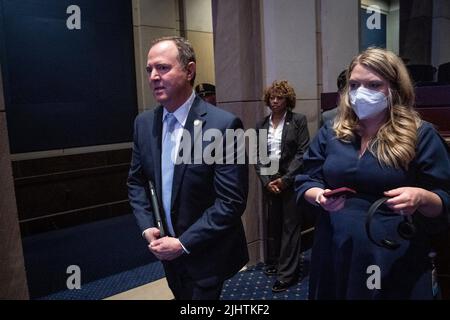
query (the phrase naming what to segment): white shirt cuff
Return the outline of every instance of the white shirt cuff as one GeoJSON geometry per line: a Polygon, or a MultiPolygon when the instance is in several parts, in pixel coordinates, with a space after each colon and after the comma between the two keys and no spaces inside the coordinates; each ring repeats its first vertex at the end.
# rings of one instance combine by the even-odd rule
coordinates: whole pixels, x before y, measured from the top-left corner
{"type": "Polygon", "coordinates": [[[178,238],[178,240],[179,240],[183,250],[186,254],[190,254],[190,250],[189,252],[181,242],[178,238]]]}
{"type": "Polygon", "coordinates": [[[144,230],[141,235],[142,235],[143,238],[146,239],[145,236],[145,232],[151,228],[148,228],[144,230]]]}

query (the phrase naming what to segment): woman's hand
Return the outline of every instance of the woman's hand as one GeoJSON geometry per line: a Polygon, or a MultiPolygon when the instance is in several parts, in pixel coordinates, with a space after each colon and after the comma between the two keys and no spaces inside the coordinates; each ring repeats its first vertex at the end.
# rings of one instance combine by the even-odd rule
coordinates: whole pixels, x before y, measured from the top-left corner
{"type": "Polygon", "coordinates": [[[385,197],[386,196],[391,198],[386,201],[387,206],[396,213],[403,215],[411,215],[416,211],[420,211],[424,216],[431,217],[438,216],[442,211],[442,200],[437,194],[421,188],[413,187],[401,187],[384,192],[385,197]]]}
{"type": "Polygon", "coordinates": [[[394,189],[384,192],[385,197],[386,196],[391,198],[386,201],[386,204],[390,209],[399,214],[404,215],[411,215],[419,208],[423,201],[423,189],[419,188],[409,187],[403,187],[401,188],[394,189]]]}
{"type": "Polygon", "coordinates": [[[281,178],[278,178],[274,180],[267,184],[267,187],[268,191],[274,194],[278,194],[282,192],[286,187],[285,183],[283,182],[281,178]]]}
{"type": "Polygon", "coordinates": [[[326,192],[331,191],[330,189],[326,189],[318,192],[321,192],[316,195],[317,203],[325,210],[331,212],[338,211],[345,207],[346,196],[334,197],[325,197],[323,194],[326,192]]]}

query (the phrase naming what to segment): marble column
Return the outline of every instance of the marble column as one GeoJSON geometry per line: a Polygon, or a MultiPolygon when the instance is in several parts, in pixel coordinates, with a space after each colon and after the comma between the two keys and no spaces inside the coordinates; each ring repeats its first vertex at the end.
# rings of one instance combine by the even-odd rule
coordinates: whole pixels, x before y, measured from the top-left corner
{"type": "MultiPolygon", "coordinates": [[[[263,83],[263,76],[260,19],[260,0],[229,0],[225,1],[217,0],[212,1],[216,87],[218,107],[225,109],[234,113],[242,119],[246,129],[255,127],[256,122],[264,116],[265,107],[262,101],[263,83]]],[[[250,164],[250,188],[246,211],[243,218],[250,255],[250,266],[263,260],[264,250],[263,251],[264,224],[262,202],[262,193],[259,180],[256,175],[253,166],[250,164]]]]}
{"type": "Polygon", "coordinates": [[[11,164],[7,128],[4,99],[3,98],[3,92],[2,79],[0,75],[0,184],[1,188],[0,197],[0,293],[0,300],[7,299],[29,299],[24,263],[20,231],[19,227],[11,164]]]}

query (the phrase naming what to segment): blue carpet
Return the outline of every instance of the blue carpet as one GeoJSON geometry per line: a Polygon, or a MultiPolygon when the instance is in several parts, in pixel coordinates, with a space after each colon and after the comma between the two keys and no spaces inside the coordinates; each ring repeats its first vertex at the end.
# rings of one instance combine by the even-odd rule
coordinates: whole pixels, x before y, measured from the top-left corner
{"type": "MultiPolygon", "coordinates": [[[[154,272],[151,264],[157,260],[148,250],[145,242],[137,226],[133,215],[126,215],[118,217],[50,232],[29,237],[23,239],[23,249],[29,289],[31,298],[35,299],[47,296],[67,289],[66,282],[70,274],[66,273],[68,265],[78,265],[81,270],[81,285],[84,286],[112,276],[120,278],[120,274],[129,270],[140,270],[139,267],[148,266],[150,275],[144,273],[142,277],[147,277],[146,282],[154,281],[164,276],[161,272],[154,272]]],[[[87,296],[104,297],[102,293],[87,296]]]]}
{"type": "Polygon", "coordinates": [[[264,264],[259,264],[255,266],[247,268],[247,270],[240,272],[225,282],[224,287],[222,291],[221,300],[307,300],[308,294],[308,290],[310,251],[310,249],[303,254],[303,262],[302,279],[287,289],[286,291],[278,293],[273,293],[271,289],[276,279],[276,276],[268,276],[264,274],[264,264]]]}
{"type": "Polygon", "coordinates": [[[161,262],[153,262],[153,263],[111,276],[106,277],[86,284],[82,284],[80,290],[64,290],[38,299],[42,300],[100,300],[143,285],[161,278],[165,276],[161,262]]]}
{"type": "MultiPolygon", "coordinates": [[[[50,300],[99,300],[131,289],[159,279],[164,277],[164,271],[161,263],[149,252],[132,215],[126,215],[118,217],[29,237],[23,239],[23,247],[30,295],[31,299],[50,300]],[[81,289],[67,290],[66,282],[70,275],[65,272],[70,265],[78,265],[81,270],[81,289]]],[[[310,254],[309,250],[303,254],[303,280],[280,293],[273,293],[271,289],[276,277],[272,276],[267,276],[263,273],[264,265],[260,264],[247,268],[225,282],[221,298],[223,300],[306,300],[308,289],[308,274],[310,254]]]]}
{"type": "MultiPolygon", "coordinates": [[[[309,251],[304,258],[304,268],[302,280],[293,285],[283,292],[279,293],[272,293],[271,288],[276,278],[275,276],[268,276],[264,274],[264,264],[260,264],[248,268],[244,271],[240,272],[225,282],[221,297],[221,300],[307,300],[308,290],[308,277],[309,251]]],[[[40,298],[43,300],[99,300],[148,283],[157,279],[164,277],[164,271],[161,262],[155,262],[148,265],[124,272],[82,285],[81,290],[65,290],[40,298]]]]}

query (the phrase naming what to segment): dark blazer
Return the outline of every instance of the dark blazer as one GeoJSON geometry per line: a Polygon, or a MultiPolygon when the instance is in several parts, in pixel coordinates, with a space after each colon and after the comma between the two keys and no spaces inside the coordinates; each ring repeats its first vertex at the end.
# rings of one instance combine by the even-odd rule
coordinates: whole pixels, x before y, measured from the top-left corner
{"type": "MultiPolygon", "coordinates": [[[[255,166],[256,171],[264,186],[274,179],[281,177],[284,183],[290,188],[293,184],[294,178],[301,171],[303,164],[303,155],[309,143],[309,135],[306,118],[304,115],[290,111],[287,111],[282,134],[281,149],[281,157],[279,161],[279,169],[277,174],[272,176],[262,175],[260,173],[262,165],[258,162],[255,166]]],[[[255,126],[257,130],[264,129],[269,130],[270,114],[255,126]]]]}
{"type": "MultiPolygon", "coordinates": [[[[192,278],[202,285],[211,285],[232,276],[248,262],[248,253],[246,240],[241,218],[246,206],[248,190],[248,164],[196,164],[192,163],[176,165],[174,171],[171,212],[172,222],[176,236],[190,253],[184,254],[176,259],[178,263],[183,263],[192,278]]],[[[141,231],[155,226],[149,194],[148,182],[150,178],[154,183],[160,204],[162,191],[161,180],[161,145],[163,108],[159,106],[153,111],[146,111],[137,116],[134,127],[134,141],[132,158],[128,181],[129,200],[141,231]]],[[[203,132],[212,128],[217,129],[224,133],[226,129],[243,128],[241,120],[230,113],[213,106],[196,97],[186,120],[185,129],[190,132],[193,141],[202,138],[200,134],[194,137],[194,126],[202,126],[203,132]]],[[[211,142],[202,142],[203,148],[211,142]]],[[[160,205],[161,214],[164,215],[162,205],[160,205]]]]}

